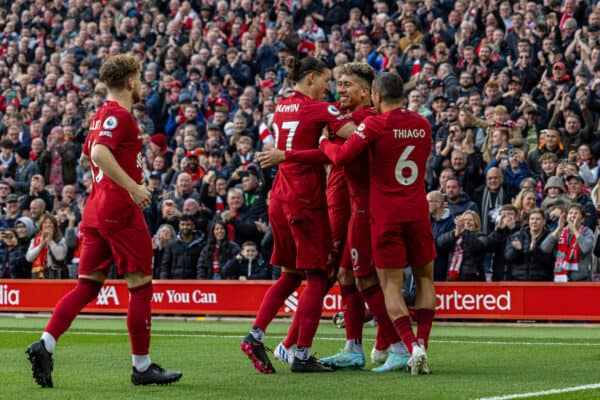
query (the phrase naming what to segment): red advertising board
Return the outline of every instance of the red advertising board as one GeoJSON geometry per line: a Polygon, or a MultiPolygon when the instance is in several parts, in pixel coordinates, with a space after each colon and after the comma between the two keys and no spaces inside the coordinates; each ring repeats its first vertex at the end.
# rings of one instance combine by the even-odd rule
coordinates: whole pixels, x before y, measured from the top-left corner
{"type": "MultiPolygon", "coordinates": [[[[436,319],[546,320],[575,320],[600,321],[600,284],[592,283],[506,283],[436,283],[437,301],[436,319]]],[[[164,281],[154,281],[153,314],[230,315],[253,316],[272,281],[164,281]]],[[[57,301],[75,285],[74,280],[0,280],[0,312],[23,312],[52,311],[57,301]]],[[[129,297],[128,290],[123,280],[113,280],[106,282],[96,300],[85,308],[83,312],[96,313],[126,313],[129,297]]],[[[329,317],[343,308],[339,288],[335,286],[324,299],[323,314],[329,317]]],[[[290,315],[295,311],[303,286],[286,300],[285,304],[280,310],[279,315],[290,315]]]]}

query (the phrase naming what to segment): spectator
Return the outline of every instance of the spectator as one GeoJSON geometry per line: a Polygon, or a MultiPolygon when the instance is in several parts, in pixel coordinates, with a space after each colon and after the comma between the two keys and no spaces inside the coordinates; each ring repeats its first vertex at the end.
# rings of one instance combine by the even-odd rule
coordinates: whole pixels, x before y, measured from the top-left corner
{"type": "MultiPolygon", "coordinates": [[[[33,175],[37,174],[39,173],[39,169],[36,163],[29,159],[29,148],[22,146],[15,147],[15,159],[17,167],[13,184],[14,189],[17,195],[23,195],[29,192],[30,185],[33,175]]],[[[10,178],[8,182],[11,182],[10,178]]]]}
{"type": "Polygon", "coordinates": [[[42,174],[34,174],[31,179],[29,191],[21,200],[21,209],[25,210],[29,209],[32,202],[37,199],[42,200],[44,204],[44,211],[48,210],[51,211],[54,203],[54,199],[52,195],[46,190],[45,185],[45,180],[42,174]]]}
{"type": "MultiPolygon", "coordinates": [[[[547,154],[554,154],[557,159],[567,159],[567,154],[563,145],[560,140],[559,132],[553,129],[550,129],[543,132],[543,137],[540,137],[540,142],[537,148],[533,151],[529,153],[528,162],[530,170],[539,175],[543,172],[541,157],[547,154]]],[[[550,159],[549,157],[544,159],[550,159]]]]}
{"type": "Polygon", "coordinates": [[[173,190],[168,192],[166,199],[172,200],[176,204],[177,209],[181,210],[183,206],[183,202],[188,198],[192,198],[200,202],[200,197],[198,192],[194,188],[192,179],[190,175],[186,172],[182,172],[177,175],[176,180],[175,186],[173,190]]]}
{"type": "MultiPolygon", "coordinates": [[[[449,209],[444,206],[444,195],[439,191],[432,191],[427,194],[427,198],[429,205],[433,235],[436,238],[455,229],[454,220],[449,209]]],[[[449,255],[449,251],[440,247],[436,240],[436,251],[437,255],[434,261],[434,281],[447,281],[447,274],[449,255]]]]}
{"type": "Polygon", "coordinates": [[[26,254],[26,260],[32,264],[32,277],[38,279],[64,279],[68,278],[68,272],[66,266],[65,260],[67,253],[67,248],[65,240],[61,232],[56,219],[52,216],[48,214],[44,214],[40,219],[40,227],[36,236],[32,239],[26,254]]]}
{"type": "Polygon", "coordinates": [[[165,249],[160,268],[160,279],[196,279],[196,263],[200,255],[203,243],[204,236],[199,236],[195,231],[194,219],[190,216],[181,216],[179,220],[179,233],[176,238],[168,243],[165,249]]]}
{"type": "Polygon", "coordinates": [[[197,269],[197,279],[221,279],[223,269],[227,261],[231,260],[239,253],[240,249],[239,245],[229,239],[229,234],[226,225],[221,221],[216,220],[209,228],[209,233],[207,242],[202,251],[198,260],[197,269]]]}
{"type": "Polygon", "coordinates": [[[513,202],[513,204],[519,212],[519,220],[524,221],[529,221],[529,214],[532,210],[536,208],[536,196],[534,191],[530,189],[523,189],[518,193],[513,202]]]}
{"type": "Polygon", "coordinates": [[[243,191],[238,188],[230,188],[227,193],[227,208],[217,214],[216,218],[224,222],[230,235],[238,245],[246,241],[253,241],[256,243],[260,241],[261,236],[256,226],[255,221],[259,218],[252,214],[250,208],[244,204],[244,198],[243,191]]]}
{"type": "Polygon", "coordinates": [[[439,236],[436,240],[439,247],[451,252],[448,274],[448,280],[453,281],[485,281],[486,279],[483,264],[487,242],[486,235],[481,232],[481,225],[479,216],[475,211],[467,210],[455,219],[455,229],[439,236]]]}
{"type": "Polygon", "coordinates": [[[252,242],[244,242],[241,247],[241,252],[223,266],[222,273],[223,279],[244,280],[267,279],[271,279],[271,272],[269,268],[269,264],[265,262],[258,252],[256,243],[252,242]]]}
{"type": "Polygon", "coordinates": [[[462,188],[459,180],[455,177],[449,177],[446,181],[445,189],[446,199],[450,212],[453,217],[463,214],[466,210],[471,210],[478,213],[477,207],[475,203],[469,199],[469,197],[466,193],[462,192],[462,188]]]}
{"type": "Polygon", "coordinates": [[[549,230],[546,225],[544,213],[542,209],[536,208],[529,213],[529,221],[518,232],[511,235],[506,244],[504,255],[507,263],[508,275],[508,280],[519,281],[552,281],[554,262],[554,252],[543,245],[547,237],[551,236],[549,230]]]}
{"type": "Polygon", "coordinates": [[[510,203],[514,192],[513,188],[505,185],[501,171],[495,167],[488,169],[486,176],[486,184],[476,189],[474,201],[481,213],[482,225],[482,232],[488,234],[494,230],[495,226],[495,222],[498,218],[503,205],[510,203]]]}
{"type": "Polygon", "coordinates": [[[199,203],[194,199],[190,198],[184,201],[182,211],[182,215],[187,215],[193,218],[196,230],[201,233],[205,237],[209,223],[212,218],[212,213],[205,207],[201,207],[199,203]]]}
{"type": "Polygon", "coordinates": [[[507,268],[507,262],[505,258],[505,251],[509,237],[520,230],[520,223],[518,211],[512,204],[507,204],[501,207],[498,221],[494,230],[488,236],[487,251],[492,254],[491,275],[491,280],[495,282],[509,280],[510,276],[510,272],[507,268]]]}
{"type": "Polygon", "coordinates": [[[583,192],[584,183],[583,179],[578,175],[571,175],[566,178],[567,184],[567,194],[571,201],[582,205],[584,210],[583,217],[583,224],[594,232],[597,224],[597,218],[596,209],[589,195],[583,192]]]}
{"type": "Polygon", "coordinates": [[[160,279],[160,275],[163,257],[167,246],[171,241],[176,240],[177,235],[174,228],[168,224],[162,224],[158,229],[156,233],[153,237],[152,243],[154,251],[153,262],[153,279],[160,279]]]}
{"type": "Polygon", "coordinates": [[[25,257],[25,251],[23,247],[19,245],[16,229],[12,228],[0,232],[0,276],[4,279],[27,279],[31,277],[31,269],[25,257]]]}
{"type": "Polygon", "coordinates": [[[5,212],[0,219],[0,228],[2,229],[13,228],[17,220],[17,219],[21,217],[21,213],[19,207],[19,200],[16,194],[9,194],[6,198],[6,205],[5,212]]]}
{"type": "Polygon", "coordinates": [[[574,203],[569,206],[566,214],[561,214],[557,228],[550,234],[546,238],[541,245],[542,250],[549,253],[556,251],[556,261],[554,267],[554,282],[587,281],[591,280],[591,271],[592,251],[594,244],[594,238],[593,231],[583,224],[586,210],[581,204],[574,203]]]}

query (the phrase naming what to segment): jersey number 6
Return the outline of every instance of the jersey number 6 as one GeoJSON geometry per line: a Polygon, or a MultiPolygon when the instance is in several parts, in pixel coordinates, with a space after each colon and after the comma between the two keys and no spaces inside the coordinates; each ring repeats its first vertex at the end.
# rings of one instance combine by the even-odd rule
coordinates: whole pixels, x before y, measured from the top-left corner
{"type": "Polygon", "coordinates": [[[413,161],[407,159],[416,146],[411,145],[407,146],[401,155],[396,164],[395,171],[395,177],[399,184],[406,186],[413,184],[416,180],[418,176],[418,165],[413,161]],[[402,173],[406,168],[410,169],[410,176],[406,176],[402,173]]]}

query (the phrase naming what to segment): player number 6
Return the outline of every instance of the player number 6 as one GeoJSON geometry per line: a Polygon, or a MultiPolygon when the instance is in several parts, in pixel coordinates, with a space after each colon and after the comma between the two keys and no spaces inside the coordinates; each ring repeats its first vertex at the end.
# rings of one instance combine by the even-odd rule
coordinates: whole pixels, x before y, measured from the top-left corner
{"type": "Polygon", "coordinates": [[[404,151],[401,155],[396,164],[395,171],[395,175],[396,179],[400,184],[405,186],[410,185],[415,182],[418,176],[418,166],[414,161],[408,160],[408,158],[415,147],[414,144],[406,147],[404,151]],[[404,176],[403,172],[406,168],[410,169],[410,176],[404,176]]]}

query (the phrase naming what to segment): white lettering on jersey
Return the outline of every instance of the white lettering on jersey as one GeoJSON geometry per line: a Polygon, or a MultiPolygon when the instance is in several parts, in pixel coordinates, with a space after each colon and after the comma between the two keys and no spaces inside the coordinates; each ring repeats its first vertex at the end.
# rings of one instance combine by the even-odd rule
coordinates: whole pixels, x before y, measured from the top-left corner
{"type": "Polygon", "coordinates": [[[340,115],[340,111],[333,105],[329,105],[327,109],[327,110],[331,115],[336,116],[340,115]]]}
{"type": "Polygon", "coordinates": [[[103,129],[110,130],[112,130],[116,128],[118,124],[116,117],[112,116],[110,116],[104,120],[103,125],[103,129]]]}
{"type": "Polygon", "coordinates": [[[101,131],[99,135],[100,137],[104,136],[107,137],[112,138],[112,132],[108,131],[101,131]]]}
{"type": "Polygon", "coordinates": [[[89,129],[90,130],[98,130],[100,128],[101,122],[102,121],[96,120],[95,120],[90,124],[89,129]]]}
{"type": "Polygon", "coordinates": [[[364,134],[365,124],[363,123],[361,123],[356,129],[354,133],[364,140],[366,137],[365,132],[364,134]]]}
{"type": "Polygon", "coordinates": [[[277,105],[276,110],[276,112],[298,112],[299,110],[300,105],[298,104],[280,104],[282,105],[277,105]]]}
{"type": "Polygon", "coordinates": [[[420,138],[424,138],[426,134],[426,133],[424,129],[393,129],[394,137],[396,139],[403,139],[420,138]]]}

